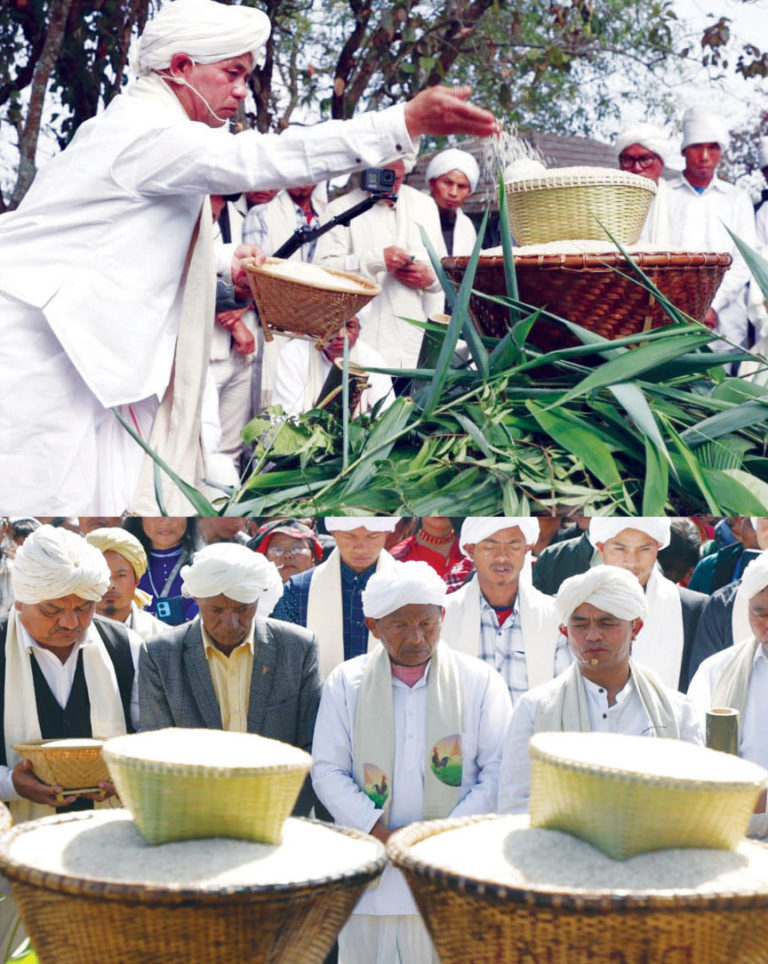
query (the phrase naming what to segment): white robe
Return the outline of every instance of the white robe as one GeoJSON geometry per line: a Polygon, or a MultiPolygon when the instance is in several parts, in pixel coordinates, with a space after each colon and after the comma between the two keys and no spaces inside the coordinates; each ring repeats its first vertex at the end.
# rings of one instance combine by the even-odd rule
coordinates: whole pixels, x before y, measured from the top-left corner
{"type": "MultiPolygon", "coordinates": [[[[131,504],[142,454],[118,437],[125,434],[107,410],[110,406],[133,405],[144,428],[152,425],[155,408],[169,386],[178,336],[180,284],[204,197],[208,195],[318,181],[356,167],[374,166],[414,148],[408,134],[402,107],[270,136],[249,130],[236,136],[187,119],[173,93],[157,96],[157,82],[145,97],[146,84],[114,99],[106,110],[81,126],[69,147],[40,171],[19,209],[0,217],[0,368],[4,373],[0,410],[0,450],[4,457],[0,504],[10,514],[118,514],[131,504]],[[115,485],[99,492],[95,479],[112,474],[115,485]]],[[[188,436],[174,441],[177,446],[197,446],[200,398],[191,397],[188,436]]],[[[213,288],[213,264],[203,286],[213,288]]]]}
{"type": "MultiPolygon", "coordinates": [[[[423,225],[439,258],[446,256],[437,207],[432,198],[417,190],[404,185],[398,191],[398,200],[393,208],[383,200],[352,221],[348,227],[337,226],[318,239],[314,262],[360,274],[381,285],[383,291],[358,313],[364,325],[366,341],[382,354],[390,368],[415,368],[423,336],[422,330],[400,319],[410,318],[425,322],[431,314],[443,311],[444,295],[437,279],[426,289],[410,289],[385,270],[383,250],[392,244],[403,248],[417,260],[430,264],[429,256],[421,239],[419,225],[423,225]]],[[[355,190],[328,204],[327,219],[344,211],[368,197],[366,192],[355,190]]]]}

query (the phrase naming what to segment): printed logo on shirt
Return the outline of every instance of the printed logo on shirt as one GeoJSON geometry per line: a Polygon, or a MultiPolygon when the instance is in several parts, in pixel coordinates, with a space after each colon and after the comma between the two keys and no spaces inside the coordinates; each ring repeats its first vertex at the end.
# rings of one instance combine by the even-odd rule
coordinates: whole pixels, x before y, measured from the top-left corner
{"type": "Polygon", "coordinates": [[[390,788],[386,773],[377,766],[369,763],[364,763],[363,767],[364,789],[366,794],[372,801],[378,809],[382,809],[390,794],[390,788]]]}
{"type": "Polygon", "coordinates": [[[460,787],[462,779],[462,742],[460,734],[453,734],[439,740],[433,747],[431,753],[431,769],[436,778],[448,786],[460,787]]]}

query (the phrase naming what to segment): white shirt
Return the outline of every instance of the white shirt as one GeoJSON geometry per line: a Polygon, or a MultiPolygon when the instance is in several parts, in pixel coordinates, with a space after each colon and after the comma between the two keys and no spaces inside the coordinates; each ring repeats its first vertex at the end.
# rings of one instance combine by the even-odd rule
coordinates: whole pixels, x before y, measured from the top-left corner
{"type": "MultiPolygon", "coordinates": [[[[45,648],[35,641],[20,621],[19,628],[25,648],[35,659],[54,697],[62,708],[66,707],[73,685],[79,653],[82,648],[101,639],[92,623],[88,628],[83,639],[75,645],[63,664],[52,651],[45,648]]],[[[138,664],[142,638],[128,628],[131,652],[134,668],[134,675],[131,693],[130,714],[134,729],[138,726],[139,713],[138,692],[138,664]]],[[[12,780],[12,768],[0,765],[0,799],[6,801],[19,799],[12,780]]]]}
{"type": "Polygon", "coordinates": [[[144,640],[150,639],[167,631],[169,626],[158,619],[151,613],[145,610],[139,608],[134,600],[131,604],[131,608],[128,616],[124,623],[127,628],[135,633],[144,640]]]}
{"type": "MultiPolygon", "coordinates": [[[[364,655],[341,663],[329,676],[324,685],[314,733],[312,779],[315,792],[339,824],[369,832],[383,813],[358,786],[353,777],[352,737],[358,693],[368,656],[364,655]]],[[[463,705],[462,747],[463,755],[461,800],[450,816],[494,812],[503,735],[509,722],[511,706],[505,685],[496,673],[476,658],[453,652],[454,657],[460,662],[463,705]]],[[[426,712],[428,671],[412,688],[393,677],[393,694],[395,750],[389,823],[392,829],[422,819],[424,772],[426,753],[424,717],[426,712]]],[[[418,914],[417,908],[401,872],[388,864],[377,887],[365,893],[356,907],[356,912],[370,914],[418,914]]]]}
{"type": "MultiPolygon", "coordinates": [[[[542,694],[542,687],[537,687],[522,696],[515,708],[505,741],[499,783],[498,812],[524,813],[528,811],[530,788],[530,760],[528,744],[533,733],[538,704],[542,694]]],[[[617,694],[615,704],[609,707],[606,689],[582,676],[587,699],[591,730],[595,732],[608,732],[632,735],[651,736],[648,718],[644,711],[634,683],[631,678],[617,694]]],[[[668,694],[676,705],[676,714],[681,740],[700,744],[704,743],[701,722],[694,706],[681,694],[668,689],[668,694]]],[[[549,684],[544,684],[550,692],[549,684]]]]}

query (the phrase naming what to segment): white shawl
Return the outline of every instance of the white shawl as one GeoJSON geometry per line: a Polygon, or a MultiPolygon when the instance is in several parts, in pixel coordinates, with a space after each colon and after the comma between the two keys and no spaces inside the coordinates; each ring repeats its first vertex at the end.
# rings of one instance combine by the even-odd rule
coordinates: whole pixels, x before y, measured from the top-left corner
{"type": "Polygon", "coordinates": [[[682,605],[677,585],[665,577],[658,569],[654,568],[646,586],[647,617],[633,644],[632,655],[634,660],[653,670],[664,685],[676,690],[679,682],[684,645],[682,605]]]}

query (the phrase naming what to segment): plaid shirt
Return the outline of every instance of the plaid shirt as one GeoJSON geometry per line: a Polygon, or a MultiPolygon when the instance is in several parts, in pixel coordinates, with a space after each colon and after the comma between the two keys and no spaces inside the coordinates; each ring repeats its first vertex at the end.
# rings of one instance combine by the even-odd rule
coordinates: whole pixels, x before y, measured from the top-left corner
{"type": "MultiPolygon", "coordinates": [[[[519,593],[515,600],[512,612],[500,627],[496,611],[481,594],[481,635],[478,656],[493,667],[500,673],[508,688],[513,706],[529,688],[522,630],[519,608],[519,593]]],[[[558,675],[571,665],[572,657],[566,639],[561,635],[556,646],[554,658],[554,675],[558,675]]]]}

